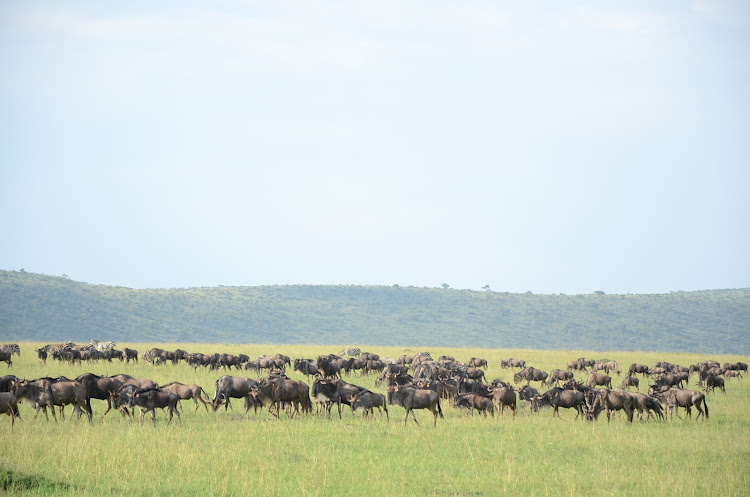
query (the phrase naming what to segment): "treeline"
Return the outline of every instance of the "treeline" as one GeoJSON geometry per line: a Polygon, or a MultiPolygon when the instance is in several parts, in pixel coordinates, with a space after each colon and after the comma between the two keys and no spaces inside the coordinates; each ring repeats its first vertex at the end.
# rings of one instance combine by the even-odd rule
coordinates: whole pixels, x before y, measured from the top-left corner
{"type": "Polygon", "coordinates": [[[720,290],[649,295],[606,295],[599,292],[582,295],[544,295],[394,286],[317,286],[311,285],[134,290],[129,288],[81,283],[66,278],[14,271],[0,271],[0,341],[18,340],[87,342],[92,338],[117,341],[144,342],[323,344],[364,344],[368,345],[609,350],[629,350],[750,354],[750,289],[720,290]]]}

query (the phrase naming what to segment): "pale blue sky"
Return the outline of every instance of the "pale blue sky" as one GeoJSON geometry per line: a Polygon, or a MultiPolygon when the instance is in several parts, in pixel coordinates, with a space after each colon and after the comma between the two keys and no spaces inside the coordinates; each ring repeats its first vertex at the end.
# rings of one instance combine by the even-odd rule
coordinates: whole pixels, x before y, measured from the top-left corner
{"type": "Polygon", "coordinates": [[[0,4],[0,268],[69,276],[75,280],[140,288],[272,284],[390,284],[463,288],[536,293],[648,293],[750,286],[750,2],[739,1],[287,2],[78,2],[5,1],[0,4]]]}

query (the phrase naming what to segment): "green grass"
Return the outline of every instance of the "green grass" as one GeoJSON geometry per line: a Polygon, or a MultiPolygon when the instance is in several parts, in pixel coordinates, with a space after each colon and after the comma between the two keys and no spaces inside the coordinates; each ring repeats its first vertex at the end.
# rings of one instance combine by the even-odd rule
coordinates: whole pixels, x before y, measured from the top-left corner
{"type": "MultiPolygon", "coordinates": [[[[242,414],[241,401],[234,402],[235,411],[205,412],[202,406],[194,414],[191,400],[183,403],[182,425],[174,422],[167,427],[165,414],[158,413],[156,427],[148,420],[142,425],[111,412],[103,419],[104,401],[93,401],[94,422],[76,421],[46,422],[42,417],[32,424],[32,410],[26,405],[20,406],[22,418],[11,435],[7,425],[0,425],[0,488],[15,494],[42,495],[436,495],[581,495],[746,496],[750,476],[750,386],[747,379],[727,381],[727,394],[708,394],[709,422],[681,420],[626,424],[621,416],[608,423],[603,415],[598,423],[574,421],[575,413],[561,410],[561,419],[553,419],[550,411],[492,418],[470,417],[443,402],[444,419],[434,429],[430,412],[416,411],[421,427],[410,421],[403,426],[404,409],[390,406],[390,419],[365,420],[345,410],[343,419],[312,416],[276,419],[266,412],[242,414]]],[[[547,372],[581,356],[616,359],[624,370],[632,362],[651,364],[660,359],[687,365],[709,358],[695,355],[610,352],[461,349],[429,349],[434,358],[445,353],[465,361],[472,355],[489,359],[488,378],[511,379],[513,371],[499,368],[500,360],[514,355],[547,372]]],[[[195,371],[186,365],[150,367],[146,365],[98,364],[71,367],[50,361],[41,367],[31,352],[37,344],[21,343],[23,355],[9,372],[28,379],[48,375],[76,376],[87,371],[111,374],[122,372],[164,383],[175,380],[201,384],[211,396],[220,372],[195,371]]],[[[204,345],[179,344],[186,351],[246,353],[251,356],[281,352],[294,357],[311,357],[340,350],[339,346],[204,345]]],[[[420,350],[366,346],[366,350],[392,357],[420,350]]],[[[345,380],[376,390],[373,377],[352,376],[345,380]]],[[[721,362],[748,359],[738,356],[711,356],[721,362]]],[[[154,344],[130,344],[141,351],[154,344]]],[[[176,349],[177,344],[160,344],[163,348],[176,349]]]]}

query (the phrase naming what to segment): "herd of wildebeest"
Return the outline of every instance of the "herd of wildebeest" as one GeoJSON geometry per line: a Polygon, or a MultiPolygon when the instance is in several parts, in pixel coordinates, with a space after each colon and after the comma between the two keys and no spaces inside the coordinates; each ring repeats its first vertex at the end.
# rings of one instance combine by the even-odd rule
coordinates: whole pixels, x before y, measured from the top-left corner
{"type": "MultiPolygon", "coordinates": [[[[223,405],[229,410],[232,399],[243,399],[245,412],[266,408],[278,419],[283,409],[288,416],[317,413],[329,416],[335,405],[340,418],[343,405],[374,418],[374,408],[388,417],[388,406],[399,406],[405,409],[404,425],[410,414],[418,425],[414,410],[427,409],[433,413],[435,427],[438,417],[443,417],[441,401],[449,402],[454,407],[493,416],[509,407],[515,417],[518,403],[534,412],[549,406],[557,417],[559,408],[576,409],[576,419],[595,420],[605,410],[609,422],[613,412],[623,411],[629,424],[637,411],[639,420],[666,420],[665,413],[678,416],[682,407],[689,418],[694,407],[698,413],[696,419],[710,417],[705,395],[717,388],[725,393],[725,379],[740,378],[749,366],[743,362],[719,364],[711,359],[688,367],[660,361],[652,366],[634,363],[630,365],[619,387],[613,388],[613,376],[622,374],[616,361],[600,361],[584,358],[568,361],[566,369],[557,369],[547,372],[527,365],[524,360],[513,358],[501,361],[501,368],[518,368],[513,377],[513,384],[497,379],[490,381],[485,378],[487,360],[473,357],[465,363],[446,355],[434,360],[428,352],[391,359],[352,347],[337,353],[293,360],[281,354],[251,358],[246,355],[189,353],[179,349],[174,351],[152,348],[140,354],[140,359],[152,365],[184,363],[192,367],[224,372],[253,370],[255,377],[223,375],[216,382],[212,399],[201,386],[177,382],[161,385],[148,378],[135,378],[126,374],[107,376],[85,373],[72,380],[63,376],[25,380],[12,375],[0,377],[0,412],[10,415],[10,430],[19,414],[18,403],[22,401],[34,407],[34,421],[41,409],[49,421],[48,409],[56,420],[55,406],[64,418],[64,406],[71,404],[79,419],[84,412],[92,420],[92,399],[106,401],[105,416],[112,408],[131,418],[139,407],[141,421],[149,411],[155,424],[157,408],[166,410],[169,424],[175,414],[181,423],[179,401],[193,399],[197,411],[200,401],[208,412],[208,403],[215,412],[223,405]],[[379,393],[343,380],[355,372],[376,375],[375,386],[386,392],[379,393]],[[646,377],[649,385],[648,394],[628,391],[646,377]],[[291,379],[285,373],[288,367],[307,377],[307,382],[291,379]],[[700,390],[686,389],[693,375],[700,390]],[[532,381],[549,388],[543,393],[532,386],[532,381]],[[585,381],[578,381],[573,374],[584,375],[585,381]]],[[[47,345],[36,350],[41,365],[49,359],[82,364],[91,361],[139,361],[139,351],[127,348],[118,351],[115,343],[92,340],[90,344],[81,346],[70,342],[47,345]]],[[[12,366],[12,356],[21,352],[17,344],[0,345],[0,361],[12,366]]]]}

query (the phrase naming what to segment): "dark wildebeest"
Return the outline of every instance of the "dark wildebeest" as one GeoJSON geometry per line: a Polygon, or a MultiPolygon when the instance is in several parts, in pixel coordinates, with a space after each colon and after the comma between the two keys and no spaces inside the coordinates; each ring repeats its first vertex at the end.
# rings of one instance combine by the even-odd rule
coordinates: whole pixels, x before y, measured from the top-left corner
{"type": "Polygon", "coordinates": [[[195,406],[195,411],[197,411],[199,407],[198,401],[202,402],[207,412],[208,410],[207,402],[201,397],[205,395],[205,399],[210,401],[210,399],[200,385],[194,384],[183,384],[179,382],[173,382],[159,387],[164,391],[176,394],[181,400],[193,399],[195,406]]]}
{"type": "Polygon", "coordinates": [[[542,385],[545,385],[548,374],[544,371],[531,367],[529,367],[519,372],[514,374],[514,382],[517,383],[521,382],[523,379],[527,380],[527,385],[532,381],[540,381],[542,385]]]}
{"type": "MultiPolygon", "coordinates": [[[[686,409],[688,417],[691,417],[691,407],[695,406],[699,413],[696,420],[703,416],[706,421],[709,416],[708,407],[705,400],[705,395],[701,392],[665,386],[651,385],[649,389],[649,396],[655,397],[663,404],[667,405],[671,411],[681,407],[686,409]],[[700,407],[702,402],[703,408],[700,407]]],[[[679,412],[677,414],[679,419],[679,412]]]]}
{"type": "Polygon", "coordinates": [[[134,418],[134,410],[129,411],[127,406],[129,405],[130,395],[140,389],[133,385],[128,385],[122,387],[115,392],[115,391],[110,392],[110,402],[113,408],[121,412],[123,419],[127,414],[134,418]]]}
{"type": "Polygon", "coordinates": [[[551,386],[552,384],[556,385],[560,384],[557,382],[561,381],[565,382],[573,379],[573,373],[569,371],[563,371],[559,369],[554,369],[549,373],[549,377],[547,381],[551,386]]]}
{"type": "Polygon", "coordinates": [[[510,358],[506,360],[501,360],[501,366],[503,369],[508,368],[513,368],[517,367],[522,369],[526,367],[525,361],[520,359],[514,358],[510,358]]]}
{"type": "Polygon", "coordinates": [[[27,399],[35,405],[35,420],[40,409],[43,409],[48,420],[47,411],[48,406],[52,412],[53,418],[57,421],[54,406],[64,406],[72,403],[79,419],[82,413],[81,410],[85,411],[90,423],[92,419],[92,413],[87,403],[86,387],[77,381],[57,381],[55,382],[45,379],[32,382],[23,382],[17,385],[15,393],[17,399],[19,400],[23,398],[27,399]]]}
{"type": "Polygon", "coordinates": [[[628,392],[621,390],[617,390],[601,389],[594,399],[593,403],[589,409],[589,414],[597,417],[602,408],[606,410],[608,422],[610,421],[612,411],[624,410],[626,414],[628,423],[632,423],[633,415],[633,399],[628,392]]]}
{"type": "Polygon", "coordinates": [[[308,378],[312,375],[316,375],[318,372],[318,368],[316,363],[311,359],[294,359],[294,371],[298,371],[303,374],[305,374],[308,378]]]}
{"type": "Polygon", "coordinates": [[[443,415],[440,403],[440,396],[435,392],[431,390],[423,390],[412,387],[397,387],[388,387],[388,403],[391,405],[397,405],[405,408],[406,412],[404,422],[405,426],[410,412],[416,424],[419,425],[414,414],[413,410],[418,409],[428,409],[434,414],[434,428],[436,425],[438,415],[443,419],[443,415]]]}
{"type": "Polygon", "coordinates": [[[13,388],[15,382],[19,381],[19,378],[14,375],[8,375],[6,376],[0,377],[0,392],[11,392],[13,388]]]}
{"type": "Polygon", "coordinates": [[[583,407],[585,403],[585,395],[583,392],[572,390],[563,390],[551,397],[549,401],[550,405],[553,409],[553,417],[557,416],[559,419],[559,408],[573,408],[577,410],[576,420],[579,416],[584,420],[584,414],[583,407]]]}
{"type": "Polygon", "coordinates": [[[708,394],[709,390],[713,391],[717,386],[726,394],[725,388],[725,384],[724,379],[715,375],[711,374],[706,377],[705,382],[705,390],[708,394]]]}
{"type": "Polygon", "coordinates": [[[265,378],[260,380],[250,391],[253,398],[262,405],[266,406],[275,417],[279,418],[282,404],[287,404],[291,406],[291,413],[288,413],[289,418],[293,417],[295,413],[299,413],[299,404],[302,404],[303,411],[310,412],[311,408],[308,385],[303,382],[296,380],[291,380],[279,377],[277,378],[265,378]],[[273,413],[273,407],[277,408],[273,413]]]}
{"type": "Polygon", "coordinates": [[[112,409],[110,393],[119,390],[122,386],[124,382],[121,378],[111,377],[103,377],[90,373],[85,373],[75,379],[86,387],[87,399],[87,405],[91,410],[91,399],[103,400],[107,400],[107,408],[103,415],[105,415],[112,409]]]}
{"type": "Polygon", "coordinates": [[[482,413],[486,419],[488,410],[494,418],[494,406],[492,399],[472,393],[467,393],[455,397],[453,401],[453,408],[468,408],[468,414],[473,417],[474,408],[482,413]]]}
{"type": "Polygon", "coordinates": [[[128,394],[130,407],[137,406],[141,408],[141,414],[139,419],[143,422],[145,414],[150,411],[152,416],[152,421],[155,426],[155,410],[157,408],[168,408],[168,424],[170,424],[174,414],[176,414],[181,425],[181,417],[176,405],[179,400],[178,395],[155,388],[151,388],[146,390],[140,389],[128,394]]]}
{"type": "Polygon", "coordinates": [[[660,404],[656,399],[637,392],[628,392],[633,399],[633,408],[638,411],[638,419],[642,421],[643,412],[645,411],[648,415],[648,419],[655,418],[650,411],[654,411],[661,420],[665,419],[660,404]]]}
{"type": "Polygon", "coordinates": [[[487,360],[482,358],[477,358],[473,357],[471,358],[470,358],[467,365],[471,367],[479,368],[482,367],[486,368],[488,367],[487,360]]]}
{"type": "Polygon", "coordinates": [[[335,379],[336,378],[340,378],[340,371],[341,367],[339,363],[333,360],[326,356],[322,356],[317,359],[318,371],[322,377],[335,379]]]}
{"type": "Polygon", "coordinates": [[[10,417],[10,430],[12,433],[15,419],[16,415],[20,417],[19,414],[15,396],[13,393],[7,392],[0,392],[0,414],[7,413],[10,417]]]}
{"type": "Polygon", "coordinates": [[[590,387],[597,386],[604,386],[611,389],[612,385],[611,384],[611,377],[605,374],[599,373],[592,373],[589,377],[587,381],[586,385],[590,387]]]}
{"type": "MultiPolygon", "coordinates": [[[[249,410],[250,401],[249,397],[251,388],[258,384],[255,380],[248,378],[236,377],[225,375],[217,380],[215,394],[211,403],[213,411],[217,411],[221,404],[225,401],[225,410],[231,407],[230,398],[246,398],[245,404],[246,408],[245,413],[249,410]]],[[[257,404],[253,401],[253,405],[257,407],[257,404]]]]}
{"type": "Polygon", "coordinates": [[[639,379],[634,376],[627,376],[623,381],[620,388],[625,389],[626,389],[630,387],[635,387],[637,390],[639,387],[639,379]]]}
{"type": "Polygon", "coordinates": [[[503,416],[505,405],[511,408],[514,418],[516,414],[516,406],[517,398],[516,393],[511,385],[501,387],[492,387],[490,391],[493,401],[498,404],[498,408],[503,416]]]}
{"type": "Polygon", "coordinates": [[[372,392],[368,390],[364,390],[355,396],[349,396],[350,407],[353,413],[358,409],[363,409],[363,418],[369,415],[374,417],[374,408],[378,408],[381,418],[384,409],[388,420],[389,416],[385,395],[372,392]]]}
{"type": "Polygon", "coordinates": [[[122,351],[122,359],[127,363],[129,363],[131,359],[132,360],[137,363],[138,363],[138,351],[134,349],[126,348],[125,347],[122,351]]]}
{"type": "Polygon", "coordinates": [[[671,373],[667,374],[663,374],[654,379],[654,383],[657,385],[676,386],[681,388],[686,375],[680,374],[674,374],[671,373]]]}
{"type": "Polygon", "coordinates": [[[12,365],[12,352],[0,351],[0,362],[6,362],[9,369],[12,365]]]}
{"type": "Polygon", "coordinates": [[[580,360],[577,360],[573,361],[568,361],[567,364],[567,369],[568,371],[572,371],[587,372],[587,370],[585,364],[580,360]]]}
{"type": "Polygon", "coordinates": [[[518,396],[522,403],[523,408],[528,400],[529,403],[534,397],[539,395],[539,391],[536,389],[528,385],[526,385],[518,390],[518,396]]]}
{"type": "Polygon", "coordinates": [[[630,365],[628,373],[629,376],[633,376],[636,374],[641,374],[644,378],[649,372],[649,368],[645,365],[637,363],[634,363],[630,365]]]}
{"type": "Polygon", "coordinates": [[[48,355],[48,351],[44,348],[39,348],[38,350],[37,348],[37,353],[40,365],[42,364],[46,364],[46,362],[48,355]]]}
{"type": "Polygon", "coordinates": [[[351,384],[339,379],[335,380],[325,380],[319,378],[315,380],[313,387],[313,395],[317,404],[322,404],[326,406],[326,412],[330,414],[330,410],[333,404],[337,404],[340,420],[342,416],[342,404],[351,405],[350,398],[355,397],[366,388],[351,384]]]}

